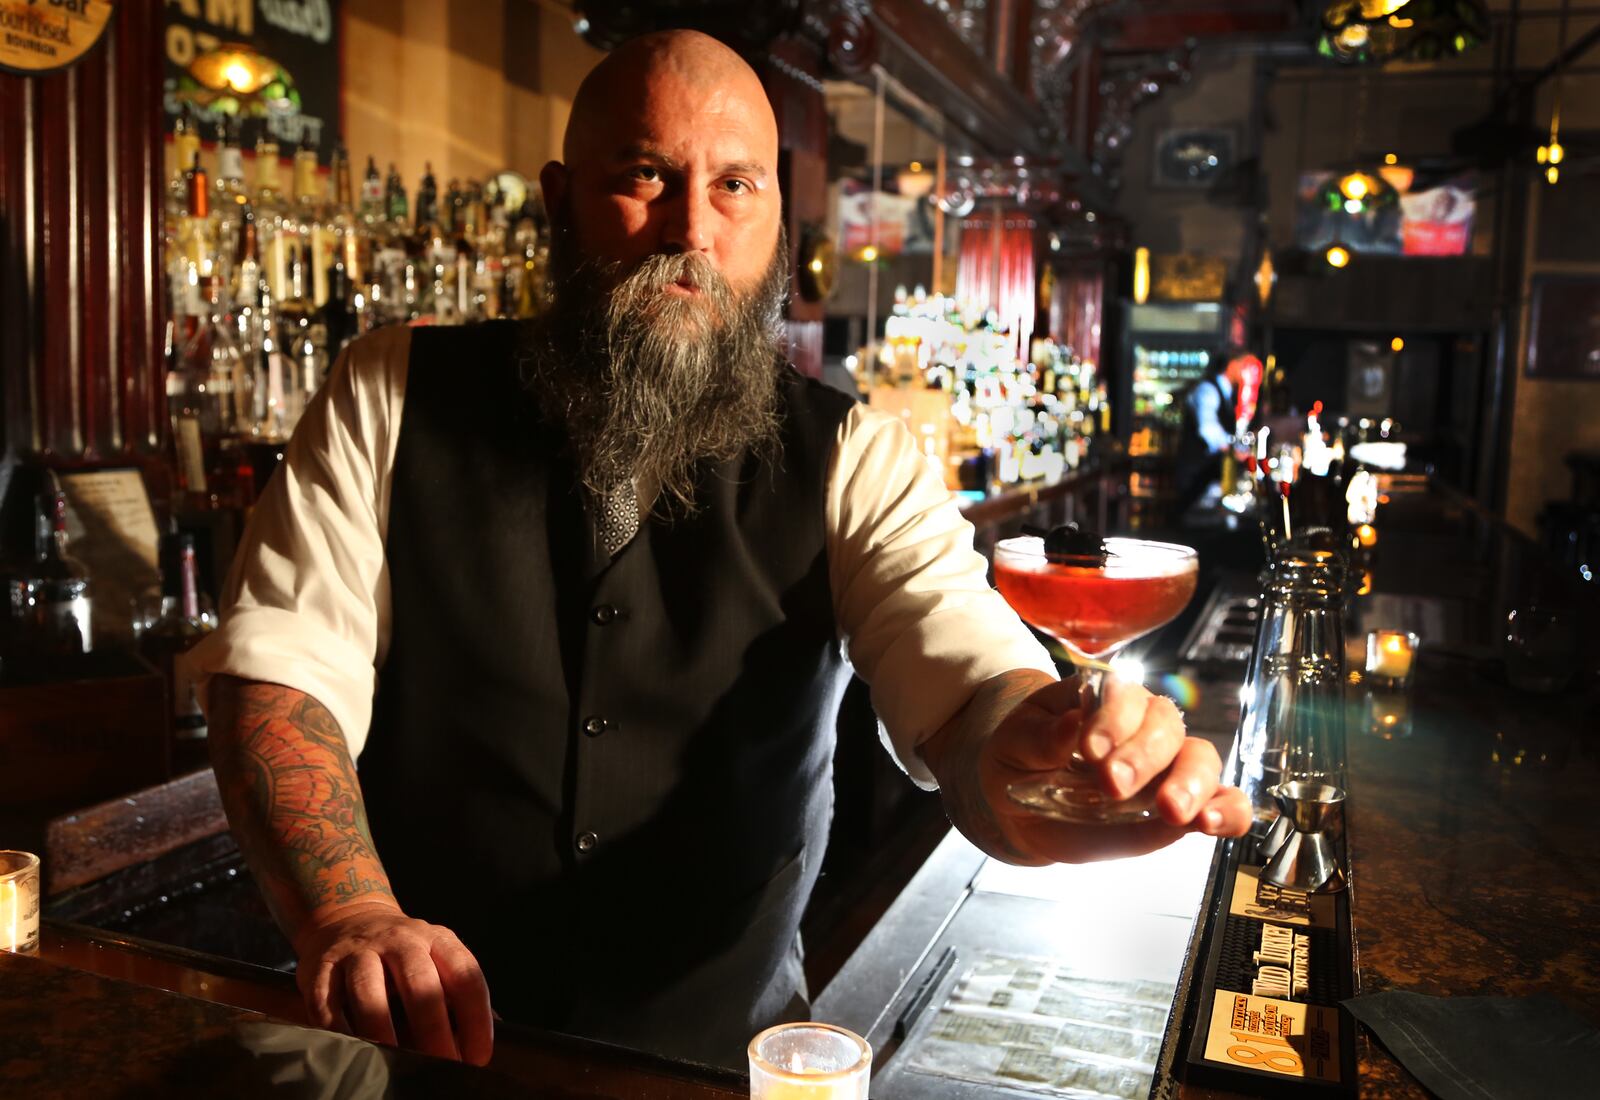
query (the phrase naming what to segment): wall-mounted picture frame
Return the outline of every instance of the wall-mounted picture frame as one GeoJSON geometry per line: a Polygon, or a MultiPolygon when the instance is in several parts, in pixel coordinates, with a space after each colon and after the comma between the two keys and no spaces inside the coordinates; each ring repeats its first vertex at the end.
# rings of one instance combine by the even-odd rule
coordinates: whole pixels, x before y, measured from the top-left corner
{"type": "Polygon", "coordinates": [[[1156,139],[1153,158],[1153,184],[1157,187],[1184,189],[1203,189],[1213,186],[1233,168],[1236,156],[1236,135],[1232,129],[1224,127],[1182,127],[1165,130],[1156,139]]]}
{"type": "Polygon", "coordinates": [[[1532,284],[1528,347],[1524,373],[1526,377],[1544,380],[1579,380],[1600,381],[1600,274],[1536,274],[1532,284]]]}

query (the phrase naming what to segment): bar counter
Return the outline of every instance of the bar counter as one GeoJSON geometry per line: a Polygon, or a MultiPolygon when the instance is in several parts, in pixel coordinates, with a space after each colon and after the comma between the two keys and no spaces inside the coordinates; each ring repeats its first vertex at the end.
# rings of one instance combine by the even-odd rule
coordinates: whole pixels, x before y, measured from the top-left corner
{"type": "MultiPolygon", "coordinates": [[[[1372,591],[1354,599],[1346,629],[1352,646],[1373,628],[1409,629],[1421,636],[1408,736],[1373,736],[1363,723],[1364,685],[1350,684],[1348,840],[1358,987],[1362,992],[1399,989],[1442,995],[1551,993],[1600,1025],[1600,847],[1591,804],[1600,773],[1600,711],[1593,593],[1550,572],[1537,548],[1450,491],[1396,480],[1381,511],[1372,591]],[[1576,617],[1583,649],[1578,677],[1561,693],[1535,696],[1508,686],[1500,657],[1506,610],[1535,600],[1562,605],[1576,617]]],[[[857,1030],[875,1044],[874,1098],[1023,1097],[1022,1091],[911,1070],[912,1043],[981,949],[1066,959],[1157,970],[1173,993],[1151,1095],[1210,1099],[1234,1094],[1182,1085],[1172,1061],[1192,1009],[1189,997],[1213,845],[1197,837],[1145,861],[1025,871],[994,864],[952,832],[815,1000],[816,1016],[857,1030]]],[[[244,1097],[314,1032],[271,1030],[266,1020],[303,1024],[298,996],[287,974],[48,920],[40,959],[0,955],[0,1076],[27,1097],[182,1096],[195,1077],[244,1097]]],[[[339,1038],[317,1060],[352,1074],[379,1063],[391,1078],[445,1095],[680,1098],[747,1096],[739,1075],[502,1024],[492,1065],[481,1071],[339,1038]]],[[[1237,678],[1191,670],[1199,694],[1189,712],[1190,729],[1226,744],[1236,720],[1237,678]]],[[[1413,1098],[1427,1093],[1364,1031],[1358,1039],[1359,1096],[1413,1098]]],[[[1249,587],[1252,567],[1242,560],[1223,582],[1249,587]]]]}

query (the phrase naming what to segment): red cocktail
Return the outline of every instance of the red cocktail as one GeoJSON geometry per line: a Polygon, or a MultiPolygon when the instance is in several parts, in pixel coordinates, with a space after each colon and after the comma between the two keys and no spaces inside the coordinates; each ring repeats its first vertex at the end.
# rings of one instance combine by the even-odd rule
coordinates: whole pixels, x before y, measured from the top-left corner
{"type": "MultiPolygon", "coordinates": [[[[1129,642],[1169,622],[1181,613],[1197,589],[1197,558],[1192,548],[1147,540],[1112,538],[1102,540],[1103,556],[1047,553],[1044,539],[1030,536],[1003,540],[996,547],[994,561],[997,588],[1022,619],[1061,643],[1097,694],[1106,659],[1129,642]]],[[[1072,767],[1013,785],[1009,793],[1017,802],[1063,820],[1099,823],[1138,820],[1151,816],[1150,798],[1113,802],[1103,791],[1097,777],[1082,767],[1072,767]]]]}

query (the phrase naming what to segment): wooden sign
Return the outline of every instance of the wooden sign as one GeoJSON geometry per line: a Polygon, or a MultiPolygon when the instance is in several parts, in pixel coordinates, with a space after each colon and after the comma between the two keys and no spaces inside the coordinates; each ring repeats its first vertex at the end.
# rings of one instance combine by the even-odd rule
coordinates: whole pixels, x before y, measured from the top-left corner
{"type": "Polygon", "coordinates": [[[36,75],[65,69],[79,60],[102,38],[113,12],[112,0],[0,0],[0,69],[24,75],[36,75]]]}
{"type": "Polygon", "coordinates": [[[1156,254],[1151,256],[1151,300],[1178,302],[1212,302],[1222,300],[1225,295],[1228,267],[1226,259],[1188,253],[1156,254]]]}

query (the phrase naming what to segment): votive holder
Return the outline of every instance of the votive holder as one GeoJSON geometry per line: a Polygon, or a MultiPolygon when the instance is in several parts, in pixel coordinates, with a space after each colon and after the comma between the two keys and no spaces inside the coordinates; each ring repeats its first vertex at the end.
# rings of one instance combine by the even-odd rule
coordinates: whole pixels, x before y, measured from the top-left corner
{"type": "Polygon", "coordinates": [[[1395,630],[1375,630],[1368,633],[1364,677],[1367,682],[1400,690],[1408,687],[1412,677],[1419,640],[1417,634],[1395,630]]]}
{"type": "Polygon", "coordinates": [[[748,1048],[751,1100],[867,1100],[872,1056],[871,1047],[864,1039],[845,1028],[819,1022],[798,1022],[773,1026],[753,1037],[748,1048]]]}
{"type": "Polygon", "coordinates": [[[0,951],[37,956],[39,949],[41,892],[40,861],[36,855],[24,851],[0,850],[0,951]]]}
{"type": "Polygon", "coordinates": [[[1365,730],[1369,736],[1383,740],[1396,740],[1408,737],[1412,734],[1412,719],[1410,694],[1406,691],[1369,686],[1364,694],[1365,730]]]}

